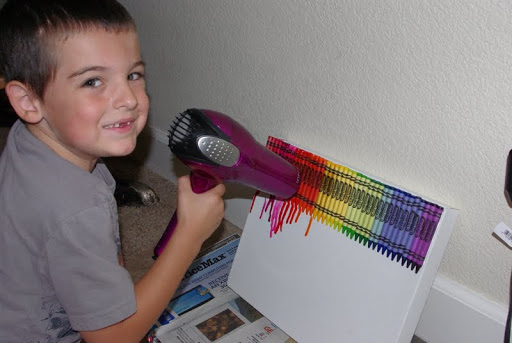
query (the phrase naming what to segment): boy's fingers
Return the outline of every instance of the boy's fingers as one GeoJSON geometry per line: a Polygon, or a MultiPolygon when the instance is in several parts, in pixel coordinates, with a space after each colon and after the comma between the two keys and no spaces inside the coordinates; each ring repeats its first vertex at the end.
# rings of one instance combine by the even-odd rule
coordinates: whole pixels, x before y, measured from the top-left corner
{"type": "Polygon", "coordinates": [[[223,196],[226,190],[225,184],[221,183],[219,184],[210,190],[213,192],[213,193],[219,196],[223,196]]]}
{"type": "Polygon", "coordinates": [[[189,175],[185,175],[178,178],[178,187],[183,189],[186,190],[191,190],[190,178],[189,175]]]}

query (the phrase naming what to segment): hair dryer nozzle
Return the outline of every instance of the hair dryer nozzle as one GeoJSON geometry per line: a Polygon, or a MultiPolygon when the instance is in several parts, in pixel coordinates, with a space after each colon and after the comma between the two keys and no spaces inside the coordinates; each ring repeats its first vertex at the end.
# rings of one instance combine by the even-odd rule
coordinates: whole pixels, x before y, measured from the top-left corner
{"type": "Polygon", "coordinates": [[[238,182],[282,198],[288,198],[294,195],[298,189],[300,181],[298,169],[293,165],[257,142],[249,132],[237,122],[224,114],[209,110],[190,109],[180,114],[171,127],[169,138],[169,146],[174,154],[184,163],[194,170],[198,170],[212,176],[219,181],[238,182]]]}

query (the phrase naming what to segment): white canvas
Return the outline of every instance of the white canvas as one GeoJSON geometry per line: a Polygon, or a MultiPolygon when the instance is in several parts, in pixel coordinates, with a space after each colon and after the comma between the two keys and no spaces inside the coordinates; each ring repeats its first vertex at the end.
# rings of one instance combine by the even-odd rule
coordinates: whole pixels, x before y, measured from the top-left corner
{"type": "Polygon", "coordinates": [[[303,213],[298,222],[284,226],[282,231],[270,237],[268,214],[259,219],[264,197],[258,196],[252,211],[248,216],[228,282],[229,286],[288,334],[300,343],[338,342],[361,343],[410,343],[459,211],[444,206],[444,211],[422,267],[417,273],[327,226],[313,220],[308,236],[304,235],[310,217],[303,213]]]}

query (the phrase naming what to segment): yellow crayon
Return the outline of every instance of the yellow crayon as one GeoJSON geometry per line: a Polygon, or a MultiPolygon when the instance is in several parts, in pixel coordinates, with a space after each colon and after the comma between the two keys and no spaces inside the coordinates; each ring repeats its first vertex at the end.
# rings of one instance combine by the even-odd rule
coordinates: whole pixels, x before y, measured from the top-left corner
{"type": "Polygon", "coordinates": [[[322,217],[322,223],[326,222],[326,226],[332,221],[333,215],[332,211],[333,195],[333,191],[335,187],[336,179],[334,165],[331,161],[327,161],[326,175],[328,179],[328,183],[326,184],[325,193],[325,197],[323,206],[325,211],[322,217]]]}
{"type": "Polygon", "coordinates": [[[354,215],[353,203],[355,199],[356,191],[355,185],[356,173],[350,169],[347,169],[348,180],[349,186],[348,192],[345,197],[347,209],[346,210],[346,214],[344,224],[342,228],[343,232],[344,233],[352,238],[354,234],[352,222],[354,215]]]}
{"type": "Polygon", "coordinates": [[[347,214],[348,205],[346,201],[347,195],[350,189],[350,181],[348,177],[348,167],[340,166],[341,177],[342,187],[340,197],[339,208],[337,211],[339,214],[340,219],[337,228],[339,232],[345,224],[345,221],[347,214]]]}
{"type": "Polygon", "coordinates": [[[363,243],[365,246],[370,236],[371,226],[368,225],[371,219],[369,208],[371,208],[372,201],[374,192],[371,179],[363,175],[363,178],[365,194],[362,205],[361,210],[362,217],[361,224],[364,242],[363,243]]]}
{"type": "Polygon", "coordinates": [[[328,167],[330,162],[328,160],[326,163],[327,168],[325,169],[324,174],[322,180],[322,185],[320,190],[319,199],[319,211],[317,215],[317,221],[324,221],[326,213],[325,209],[325,205],[327,197],[327,190],[329,186],[330,180],[329,174],[329,169],[328,167]]]}
{"type": "Polygon", "coordinates": [[[373,224],[375,220],[375,217],[373,213],[373,209],[376,207],[378,196],[378,183],[374,182],[374,180],[367,177],[367,181],[369,185],[368,189],[369,189],[370,198],[368,202],[368,205],[366,209],[367,216],[365,226],[366,229],[368,234],[368,239],[371,239],[371,235],[373,224]]]}
{"type": "Polygon", "coordinates": [[[364,196],[364,186],[363,175],[357,172],[356,177],[356,197],[353,204],[354,210],[354,220],[353,218],[354,226],[354,230],[356,234],[356,239],[363,237],[363,232],[360,227],[360,222],[362,215],[361,206],[364,196]]]}
{"type": "Polygon", "coordinates": [[[333,190],[331,205],[331,209],[333,214],[329,223],[329,226],[336,228],[341,220],[339,217],[340,215],[339,211],[341,204],[340,197],[342,193],[343,188],[342,177],[340,170],[341,166],[336,164],[332,164],[335,171],[335,186],[333,190]]]}
{"type": "Polygon", "coordinates": [[[313,213],[313,219],[317,221],[318,222],[320,222],[321,216],[323,212],[322,206],[323,200],[325,196],[324,189],[326,187],[327,179],[324,174],[322,178],[322,180],[318,194],[313,213]]]}

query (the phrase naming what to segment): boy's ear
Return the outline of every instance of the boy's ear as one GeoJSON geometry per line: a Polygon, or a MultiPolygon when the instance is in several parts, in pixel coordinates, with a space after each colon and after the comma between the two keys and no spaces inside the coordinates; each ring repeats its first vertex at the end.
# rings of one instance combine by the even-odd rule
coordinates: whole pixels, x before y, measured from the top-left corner
{"type": "Polygon", "coordinates": [[[7,83],[5,87],[5,91],[13,108],[20,118],[28,123],[35,124],[41,121],[42,117],[40,109],[40,100],[25,84],[14,80],[7,83]]]}

